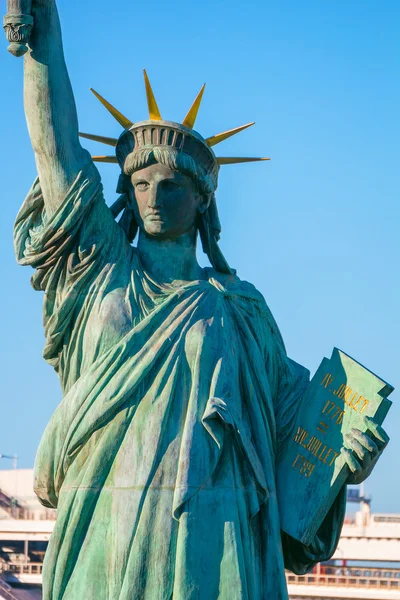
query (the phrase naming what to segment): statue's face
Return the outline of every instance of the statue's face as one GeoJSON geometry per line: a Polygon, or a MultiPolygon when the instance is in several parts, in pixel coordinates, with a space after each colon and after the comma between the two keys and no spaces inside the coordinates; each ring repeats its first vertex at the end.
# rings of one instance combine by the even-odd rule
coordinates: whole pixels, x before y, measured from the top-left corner
{"type": "Polygon", "coordinates": [[[195,224],[198,213],[203,211],[203,200],[196,190],[194,184],[190,178],[157,162],[134,173],[131,178],[133,189],[133,204],[138,226],[149,235],[159,239],[175,239],[189,231],[195,224]]]}

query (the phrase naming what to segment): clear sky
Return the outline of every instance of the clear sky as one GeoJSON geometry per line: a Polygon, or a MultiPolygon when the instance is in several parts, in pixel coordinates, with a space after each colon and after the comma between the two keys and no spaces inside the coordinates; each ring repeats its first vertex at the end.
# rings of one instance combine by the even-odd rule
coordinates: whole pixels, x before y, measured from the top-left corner
{"type": "MultiPolygon", "coordinates": [[[[220,155],[271,156],[271,162],[223,168],[217,197],[223,229],[221,246],[231,265],[262,291],[281,329],[290,356],[314,372],[323,357],[329,356],[335,344],[394,385],[400,388],[400,353],[399,206],[400,4],[397,0],[271,1],[181,0],[142,2],[89,0],[60,3],[66,57],[76,98],[81,130],[118,137],[121,129],[89,91],[91,85],[134,121],[147,118],[142,69],[147,69],[164,119],[182,120],[202,83],[208,83],[196,127],[204,137],[255,120],[257,125],[218,146],[220,155]]],[[[12,244],[12,227],[16,213],[35,176],[35,165],[25,125],[22,102],[22,62],[7,54],[5,38],[0,58],[2,93],[0,97],[2,209],[0,243],[2,262],[2,290],[0,296],[2,325],[0,399],[0,453],[18,453],[20,467],[32,467],[38,441],[61,396],[57,378],[41,357],[44,341],[41,320],[41,295],[29,287],[30,270],[16,266],[12,244]]],[[[398,472],[400,449],[400,420],[399,395],[393,394],[394,405],[385,425],[392,441],[375,472],[366,485],[376,511],[400,512],[400,483],[398,472]]],[[[118,171],[114,165],[103,165],[101,171],[108,201],[114,201],[118,171]]],[[[107,146],[85,144],[95,154],[107,152],[107,146]]],[[[1,460],[0,469],[12,466],[1,460]]]]}

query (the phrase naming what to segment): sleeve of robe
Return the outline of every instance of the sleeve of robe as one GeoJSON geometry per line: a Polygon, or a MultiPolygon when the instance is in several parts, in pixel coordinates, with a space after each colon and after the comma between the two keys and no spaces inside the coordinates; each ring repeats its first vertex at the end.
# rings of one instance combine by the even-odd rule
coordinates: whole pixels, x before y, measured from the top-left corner
{"type": "Polygon", "coordinates": [[[14,244],[17,261],[22,265],[27,265],[36,269],[31,280],[33,288],[44,292],[43,318],[46,340],[43,356],[57,371],[64,391],[80,374],[69,372],[75,369],[65,360],[68,354],[72,332],[84,317],[82,307],[90,305],[90,298],[94,296],[110,270],[126,253],[126,248],[129,244],[125,234],[115,221],[110,210],[105,204],[100,175],[90,159],[82,168],[57,211],[49,216],[46,212],[39,180],[35,181],[18,214],[14,229],[14,244]]]}
{"type": "MultiPolygon", "coordinates": [[[[280,448],[292,437],[301,400],[309,382],[309,371],[294,361],[287,357],[285,347],[279,329],[266,306],[265,348],[267,369],[273,398],[276,423],[277,447],[276,453],[279,457],[280,448]]],[[[299,575],[307,573],[319,562],[329,560],[334,553],[338,543],[345,515],[346,501],[346,486],[344,486],[337,497],[311,544],[306,546],[282,531],[281,535],[286,568],[299,575]]]]}

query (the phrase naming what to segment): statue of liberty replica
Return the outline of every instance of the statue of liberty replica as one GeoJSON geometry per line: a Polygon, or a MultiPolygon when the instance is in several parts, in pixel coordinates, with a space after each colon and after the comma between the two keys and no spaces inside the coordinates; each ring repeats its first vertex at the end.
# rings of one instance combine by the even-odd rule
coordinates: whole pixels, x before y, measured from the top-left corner
{"type": "MultiPolygon", "coordinates": [[[[345,486],[336,499],[311,544],[306,546],[282,531],[275,482],[275,464],[281,448],[292,434],[299,402],[309,382],[309,371],[288,358],[281,335],[262,295],[253,285],[238,278],[218,247],[220,227],[215,196],[220,165],[257,159],[216,157],[216,145],[245,126],[204,139],[194,128],[203,88],[181,124],[163,120],[146,74],[149,120],[133,123],[97,93],[98,98],[123,127],[119,139],[85,135],[115,148],[115,154],[100,159],[119,164],[118,199],[110,208],[105,202],[100,177],[91,156],[80,144],[75,103],[64,59],[60,25],[55,0],[34,0],[28,9],[16,0],[10,2],[5,27],[15,55],[24,53],[25,110],[38,173],[14,225],[17,262],[34,268],[33,287],[44,293],[45,359],[57,370],[64,397],[44,433],[35,462],[35,491],[44,506],[57,508],[57,519],[44,561],[43,600],[287,600],[284,568],[302,574],[332,556],[339,538],[345,510],[345,486]],[[195,258],[198,237],[211,265],[202,269],[195,258]]],[[[351,473],[348,482],[359,482],[369,474],[385,443],[356,431],[345,452],[351,473]]]]}

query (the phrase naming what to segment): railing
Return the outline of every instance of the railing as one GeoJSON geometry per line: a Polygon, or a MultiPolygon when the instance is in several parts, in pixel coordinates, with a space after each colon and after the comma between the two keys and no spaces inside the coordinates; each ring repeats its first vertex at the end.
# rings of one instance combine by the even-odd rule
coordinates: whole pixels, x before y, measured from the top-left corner
{"type": "Polygon", "coordinates": [[[367,566],[363,567],[347,566],[319,565],[314,570],[314,574],[325,575],[329,575],[346,576],[366,578],[379,578],[400,580],[400,569],[396,569],[383,567],[373,567],[367,566]]]}
{"type": "Polygon", "coordinates": [[[27,520],[31,519],[32,514],[28,509],[17,506],[7,506],[1,505],[1,509],[5,512],[13,519],[18,519],[27,520]]]}
{"type": "Polygon", "coordinates": [[[337,573],[311,573],[306,575],[300,576],[290,573],[286,574],[287,583],[291,585],[349,587],[383,589],[400,589],[400,571],[391,570],[385,571],[378,571],[379,576],[374,574],[375,570],[344,568],[346,569],[336,569],[337,573]],[[388,573],[389,576],[382,576],[382,573],[388,573]],[[369,574],[365,575],[366,570],[369,574]]]}
{"type": "Polygon", "coordinates": [[[34,520],[38,521],[47,520],[56,520],[56,510],[52,509],[44,509],[40,512],[31,510],[23,507],[15,507],[17,506],[10,507],[0,506],[0,508],[8,514],[12,519],[23,520],[34,520]]]}
{"type": "Polygon", "coordinates": [[[1,580],[0,581],[0,593],[1,597],[5,600],[18,600],[18,599],[12,592],[12,588],[5,582],[1,580]]]}
{"type": "Polygon", "coordinates": [[[12,574],[17,576],[20,575],[42,575],[43,563],[27,562],[5,562],[0,564],[0,574],[12,574]]]}

